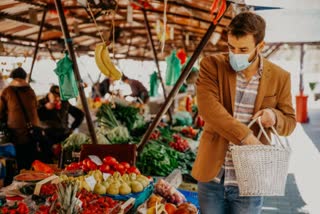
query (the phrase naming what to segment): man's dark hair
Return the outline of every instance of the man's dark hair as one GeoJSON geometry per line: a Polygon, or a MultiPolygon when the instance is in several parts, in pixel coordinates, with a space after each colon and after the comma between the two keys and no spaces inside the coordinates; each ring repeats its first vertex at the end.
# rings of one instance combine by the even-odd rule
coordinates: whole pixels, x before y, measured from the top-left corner
{"type": "Polygon", "coordinates": [[[60,90],[58,85],[53,85],[51,86],[49,91],[55,95],[60,96],[60,90]]]}
{"type": "Polygon", "coordinates": [[[253,35],[256,44],[262,42],[265,36],[265,32],[266,26],[265,20],[260,16],[254,13],[250,12],[243,12],[245,13],[241,13],[234,17],[227,29],[228,35],[229,33],[232,35],[238,38],[251,34],[253,35]]]}
{"type": "Polygon", "coordinates": [[[25,70],[23,68],[19,67],[15,69],[10,73],[10,78],[14,79],[17,78],[23,79],[25,80],[27,76],[27,74],[25,70]]]}
{"type": "Polygon", "coordinates": [[[123,82],[124,81],[130,79],[125,75],[123,74],[121,78],[123,82]]]}

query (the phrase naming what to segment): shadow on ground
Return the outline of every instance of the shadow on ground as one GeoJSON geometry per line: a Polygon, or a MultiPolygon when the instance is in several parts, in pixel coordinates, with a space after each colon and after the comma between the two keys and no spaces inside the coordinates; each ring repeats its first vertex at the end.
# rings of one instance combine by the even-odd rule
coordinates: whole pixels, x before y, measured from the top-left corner
{"type": "Polygon", "coordinates": [[[303,123],[302,126],[305,132],[310,138],[314,143],[320,153],[320,110],[318,109],[310,109],[312,110],[308,110],[308,116],[309,120],[308,123],[303,123]]]}
{"type": "Polygon", "coordinates": [[[309,213],[308,211],[304,209],[304,208],[306,204],[301,197],[293,174],[289,174],[287,178],[286,188],[285,192],[285,196],[281,197],[264,197],[264,204],[262,214],[298,214],[302,213],[304,214],[309,213]]]}

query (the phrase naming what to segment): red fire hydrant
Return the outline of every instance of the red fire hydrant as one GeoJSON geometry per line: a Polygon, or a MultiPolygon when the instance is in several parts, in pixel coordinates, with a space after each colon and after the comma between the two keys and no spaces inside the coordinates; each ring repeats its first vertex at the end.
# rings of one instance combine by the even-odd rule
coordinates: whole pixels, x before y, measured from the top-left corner
{"type": "Polygon", "coordinates": [[[296,118],[297,122],[303,123],[307,123],[308,121],[307,104],[307,100],[308,96],[306,96],[302,93],[300,93],[300,94],[296,96],[296,118]]]}

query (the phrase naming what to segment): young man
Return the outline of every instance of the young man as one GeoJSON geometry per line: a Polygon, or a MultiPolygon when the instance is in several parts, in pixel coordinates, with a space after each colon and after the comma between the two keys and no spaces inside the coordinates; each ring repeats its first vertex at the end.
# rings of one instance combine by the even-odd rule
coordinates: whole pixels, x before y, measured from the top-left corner
{"type": "Polygon", "coordinates": [[[200,143],[196,160],[194,164],[192,174],[194,178],[198,180],[198,190],[201,212],[205,214],[215,214],[232,213],[237,214],[248,213],[252,214],[261,213],[263,197],[240,197],[231,154],[229,148],[231,144],[241,145],[268,144],[264,136],[260,139],[256,138],[259,128],[256,123],[251,130],[246,125],[254,118],[261,116],[263,126],[267,128],[271,126],[275,127],[280,135],[288,135],[294,130],[296,123],[294,110],[292,106],[292,101],[290,79],[290,74],[262,57],[260,53],[263,49],[266,24],[262,17],[253,13],[247,12],[238,15],[233,19],[228,29],[228,36],[229,54],[214,55],[203,59],[201,63],[199,77],[197,81],[197,95],[199,112],[205,121],[204,131],[200,143]]]}

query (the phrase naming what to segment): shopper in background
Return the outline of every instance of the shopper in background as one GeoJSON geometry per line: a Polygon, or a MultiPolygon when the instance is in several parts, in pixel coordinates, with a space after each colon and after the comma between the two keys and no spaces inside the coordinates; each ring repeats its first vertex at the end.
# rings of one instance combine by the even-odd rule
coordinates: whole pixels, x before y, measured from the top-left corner
{"type": "Polygon", "coordinates": [[[138,80],[130,79],[126,76],[123,73],[122,77],[122,81],[130,86],[132,93],[128,96],[136,97],[140,99],[143,103],[148,103],[149,99],[149,94],[147,90],[143,84],[139,81],[138,80]]]}
{"type": "Polygon", "coordinates": [[[1,71],[0,72],[0,95],[2,91],[7,85],[7,83],[1,71]]]}
{"type": "Polygon", "coordinates": [[[290,74],[261,56],[261,52],[264,48],[265,22],[263,18],[251,12],[246,12],[238,15],[233,19],[228,28],[228,38],[229,54],[219,54],[207,57],[201,61],[199,77],[197,81],[197,97],[199,114],[204,118],[205,124],[192,174],[194,178],[198,180],[198,191],[201,213],[208,214],[214,213],[219,214],[227,213],[240,214],[245,213],[256,214],[261,212],[263,202],[263,198],[258,196],[250,197],[239,197],[239,191],[231,154],[229,149],[231,144],[242,145],[268,144],[264,136],[260,139],[256,138],[259,128],[256,123],[251,130],[246,126],[254,118],[261,116],[263,126],[267,128],[274,126],[280,135],[288,135],[294,130],[296,123],[294,110],[292,106],[292,101],[290,81],[290,74]]]}
{"type": "Polygon", "coordinates": [[[110,87],[112,83],[112,80],[110,78],[106,78],[100,83],[95,83],[92,87],[92,98],[102,97],[103,98],[107,93],[111,94],[110,87]]]}
{"type": "Polygon", "coordinates": [[[26,81],[27,74],[23,68],[20,67],[15,69],[11,73],[9,77],[13,79],[9,85],[9,86],[4,89],[1,95],[0,106],[0,120],[6,123],[8,128],[10,129],[11,139],[12,143],[15,145],[16,153],[17,164],[19,169],[30,169],[32,163],[36,157],[37,153],[37,147],[36,143],[31,140],[28,130],[27,125],[23,111],[17,96],[17,92],[19,95],[22,103],[27,113],[28,118],[33,126],[39,126],[39,120],[37,112],[37,101],[36,96],[34,91],[26,81]]]}
{"type": "Polygon", "coordinates": [[[46,134],[51,144],[58,144],[65,140],[73,131],[75,129],[80,126],[84,118],[84,114],[81,110],[76,107],[72,105],[67,101],[61,101],[60,96],[59,86],[53,85],[50,89],[49,93],[43,99],[39,100],[38,108],[38,112],[40,120],[42,124],[45,129],[46,134]],[[69,127],[69,113],[74,119],[74,120],[69,127]]]}

